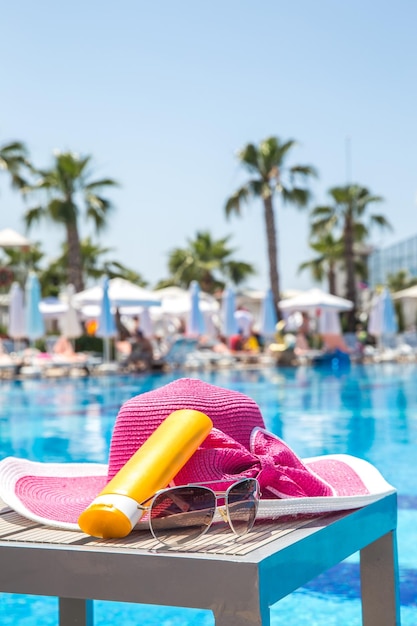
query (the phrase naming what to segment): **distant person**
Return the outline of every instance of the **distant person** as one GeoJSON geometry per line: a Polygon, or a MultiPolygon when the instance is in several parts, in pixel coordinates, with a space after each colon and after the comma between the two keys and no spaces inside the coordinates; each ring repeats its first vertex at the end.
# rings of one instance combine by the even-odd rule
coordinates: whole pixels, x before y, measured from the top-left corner
{"type": "Polygon", "coordinates": [[[244,347],[245,339],[243,334],[243,330],[240,330],[239,332],[229,337],[229,345],[230,349],[232,352],[243,351],[244,347]]]}
{"type": "Polygon", "coordinates": [[[244,306],[239,306],[234,313],[234,317],[237,323],[238,331],[241,331],[244,337],[247,338],[251,335],[251,331],[253,323],[253,316],[244,306]]]}
{"type": "Polygon", "coordinates": [[[260,344],[258,340],[258,338],[252,330],[250,336],[245,339],[243,349],[246,351],[256,353],[260,352],[260,344]]]}
{"type": "Polygon", "coordinates": [[[130,337],[130,333],[126,326],[124,324],[121,319],[121,314],[119,309],[117,306],[115,316],[115,321],[118,334],[118,337],[119,341],[125,341],[130,337]]]}
{"type": "Polygon", "coordinates": [[[140,320],[138,316],[134,316],[132,319],[133,323],[133,328],[131,333],[131,337],[134,339],[136,338],[138,334],[142,334],[142,332],[140,328],[140,320]]]}
{"type": "Polygon", "coordinates": [[[218,333],[217,338],[217,342],[215,342],[212,348],[214,352],[221,353],[229,353],[229,348],[228,346],[226,337],[218,333]]]}
{"type": "Polygon", "coordinates": [[[131,352],[127,359],[126,364],[129,368],[138,371],[143,371],[151,369],[153,362],[154,355],[153,354],[153,347],[151,341],[144,336],[142,331],[138,329],[132,339],[132,343],[131,352]]]}
{"type": "Polygon", "coordinates": [[[74,356],[75,352],[74,348],[70,341],[66,337],[61,335],[54,344],[52,348],[52,353],[58,355],[63,356],[70,357],[74,356]]]}

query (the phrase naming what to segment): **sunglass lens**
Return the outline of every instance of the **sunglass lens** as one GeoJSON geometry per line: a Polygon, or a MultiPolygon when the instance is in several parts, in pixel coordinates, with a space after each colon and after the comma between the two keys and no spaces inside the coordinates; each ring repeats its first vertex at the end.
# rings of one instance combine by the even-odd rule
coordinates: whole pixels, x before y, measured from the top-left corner
{"type": "Polygon", "coordinates": [[[257,480],[248,478],[240,481],[230,487],[227,493],[227,498],[229,521],[233,531],[240,536],[245,534],[251,530],[255,521],[258,507],[259,497],[259,490],[257,480]]]}
{"type": "Polygon", "coordinates": [[[214,493],[209,489],[202,487],[185,486],[171,489],[156,496],[152,503],[149,520],[152,533],[157,540],[169,546],[180,546],[195,540],[206,532],[213,519],[216,507],[216,498],[214,493]]]}

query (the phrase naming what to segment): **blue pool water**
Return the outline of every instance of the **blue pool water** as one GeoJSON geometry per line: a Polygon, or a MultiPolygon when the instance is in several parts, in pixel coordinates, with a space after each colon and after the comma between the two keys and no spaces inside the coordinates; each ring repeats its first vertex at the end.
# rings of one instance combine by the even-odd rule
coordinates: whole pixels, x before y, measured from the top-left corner
{"type": "MultiPolygon", "coordinates": [[[[417,486],[415,465],[417,453],[417,364],[387,364],[352,366],[349,371],[331,372],[309,368],[200,372],[194,376],[213,384],[238,390],[252,397],[260,405],[267,428],[283,438],[302,457],[331,453],[347,453],[362,457],[376,465],[390,483],[397,487],[399,494],[399,526],[398,537],[401,589],[401,616],[403,626],[415,626],[417,622],[417,486]]],[[[183,374],[177,373],[143,376],[48,380],[0,381],[0,458],[10,455],[46,462],[106,462],[113,425],[120,405],[130,397],[168,383],[183,374]]],[[[358,556],[354,555],[274,606],[272,610],[272,625],[357,626],[361,624],[358,556]]],[[[212,626],[214,622],[211,612],[96,601],[94,605],[95,626],[111,626],[115,624],[153,626],[212,626]]],[[[57,599],[0,594],[0,624],[26,626],[57,626],[57,599]]]]}

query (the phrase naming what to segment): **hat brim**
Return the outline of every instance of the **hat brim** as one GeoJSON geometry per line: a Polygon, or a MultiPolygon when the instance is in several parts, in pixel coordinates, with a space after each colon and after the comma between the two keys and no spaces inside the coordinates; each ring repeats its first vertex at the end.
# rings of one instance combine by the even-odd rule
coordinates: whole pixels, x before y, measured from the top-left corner
{"type": "Polygon", "coordinates": [[[387,482],[375,466],[364,460],[350,455],[336,454],[301,459],[303,463],[315,474],[330,485],[335,495],[292,498],[285,498],[261,500],[257,518],[275,519],[287,515],[317,514],[335,511],[351,510],[365,506],[385,496],[396,492],[395,488],[387,482]]]}
{"type": "Polygon", "coordinates": [[[0,498],[10,507],[21,515],[38,523],[63,529],[80,530],[77,521],[79,516],[102,490],[107,482],[108,465],[88,463],[83,464],[69,463],[41,463],[13,457],[8,457],[0,462],[0,498]]]}
{"type": "MultiPolygon", "coordinates": [[[[8,457],[0,462],[0,498],[9,506],[19,514],[38,523],[58,528],[80,531],[77,521],[80,515],[101,491],[107,482],[108,466],[103,464],[43,463],[8,457]]],[[[326,496],[261,499],[258,512],[257,519],[275,519],[289,515],[317,514],[329,512],[356,509],[371,503],[384,496],[397,491],[383,477],[373,465],[366,461],[349,455],[340,454],[314,457],[302,460],[306,466],[324,481],[330,485],[335,495],[326,496]]]]}

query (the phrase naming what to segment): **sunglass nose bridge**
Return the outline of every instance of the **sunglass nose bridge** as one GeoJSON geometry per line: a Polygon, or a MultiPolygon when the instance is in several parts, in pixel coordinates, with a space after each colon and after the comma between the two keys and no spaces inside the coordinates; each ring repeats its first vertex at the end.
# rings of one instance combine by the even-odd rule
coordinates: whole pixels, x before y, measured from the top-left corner
{"type": "Polygon", "coordinates": [[[227,513],[225,507],[226,506],[218,506],[217,509],[223,520],[223,521],[227,523],[228,521],[227,513]]]}

